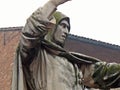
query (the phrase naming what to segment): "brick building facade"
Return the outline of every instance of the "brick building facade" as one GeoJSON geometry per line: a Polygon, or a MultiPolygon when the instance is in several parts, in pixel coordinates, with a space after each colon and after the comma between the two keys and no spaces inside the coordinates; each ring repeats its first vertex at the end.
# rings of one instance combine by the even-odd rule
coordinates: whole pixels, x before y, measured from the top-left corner
{"type": "MultiPolygon", "coordinates": [[[[10,27],[8,28],[0,28],[0,90],[10,90],[11,81],[12,71],[13,62],[15,54],[15,51],[18,44],[22,27],[10,27]]],[[[74,36],[76,35],[69,34],[68,38],[65,44],[65,49],[67,49],[69,51],[73,51],[81,53],[95,57],[103,60],[109,62],[120,62],[120,46],[116,45],[114,45],[107,43],[99,41],[94,40],[87,38],[79,36],[74,36]]]]}

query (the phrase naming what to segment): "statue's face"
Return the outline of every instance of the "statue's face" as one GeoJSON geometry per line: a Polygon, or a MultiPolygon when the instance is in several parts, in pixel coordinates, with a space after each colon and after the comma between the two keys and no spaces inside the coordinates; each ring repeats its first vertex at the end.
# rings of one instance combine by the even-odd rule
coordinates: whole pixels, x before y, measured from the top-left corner
{"type": "Polygon", "coordinates": [[[65,40],[66,39],[69,32],[68,26],[69,28],[69,24],[66,20],[62,20],[58,25],[54,34],[53,37],[55,41],[55,43],[60,44],[60,45],[64,44],[65,40]]]}

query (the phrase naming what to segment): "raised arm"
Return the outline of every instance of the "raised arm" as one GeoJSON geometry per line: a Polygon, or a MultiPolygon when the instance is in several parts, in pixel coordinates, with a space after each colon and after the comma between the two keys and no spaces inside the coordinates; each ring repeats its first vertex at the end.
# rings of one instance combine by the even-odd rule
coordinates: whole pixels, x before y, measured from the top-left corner
{"type": "Polygon", "coordinates": [[[43,37],[47,34],[47,30],[52,29],[54,25],[53,26],[53,22],[52,24],[49,19],[52,13],[54,13],[58,5],[59,7],[59,5],[64,3],[70,0],[49,0],[43,7],[39,8],[28,18],[25,26],[22,31],[21,39],[21,43],[26,47],[28,48],[32,48],[35,47],[39,39],[41,39],[39,40],[43,39],[43,37]]]}
{"type": "Polygon", "coordinates": [[[38,46],[39,46],[41,40],[43,40],[45,35],[47,34],[48,30],[52,30],[54,26],[55,23],[52,23],[49,19],[52,14],[53,13],[54,13],[57,7],[62,4],[70,0],[49,0],[44,6],[39,8],[34,12],[33,13],[27,20],[26,24],[23,29],[21,35],[20,43],[19,46],[20,52],[22,56],[23,59],[27,60],[28,56],[30,59],[30,56],[34,56],[35,50],[37,47],[38,46]]]}

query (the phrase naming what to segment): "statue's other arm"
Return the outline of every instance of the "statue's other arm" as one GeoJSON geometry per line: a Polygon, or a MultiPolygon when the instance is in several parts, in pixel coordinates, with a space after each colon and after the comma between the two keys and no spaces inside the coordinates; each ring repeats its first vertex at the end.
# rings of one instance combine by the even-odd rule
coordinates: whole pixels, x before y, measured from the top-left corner
{"type": "Polygon", "coordinates": [[[82,66],[84,67],[83,72],[84,74],[83,75],[84,79],[83,80],[84,84],[90,87],[96,88],[107,89],[112,88],[116,88],[120,87],[120,64],[114,63],[98,62],[97,63],[90,65],[82,66]]]}

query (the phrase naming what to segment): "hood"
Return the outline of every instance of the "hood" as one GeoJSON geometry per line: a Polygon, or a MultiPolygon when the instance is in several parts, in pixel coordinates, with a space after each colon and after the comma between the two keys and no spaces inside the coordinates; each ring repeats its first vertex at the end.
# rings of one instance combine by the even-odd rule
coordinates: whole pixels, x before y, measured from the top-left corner
{"type": "MultiPolygon", "coordinates": [[[[69,17],[68,17],[62,13],[57,11],[54,13],[53,12],[53,16],[56,20],[56,25],[57,25],[63,20],[69,21],[68,22],[70,27],[70,21],[69,17]]],[[[69,30],[70,32],[70,28],[69,26],[69,30]]]]}
{"type": "MultiPolygon", "coordinates": [[[[61,21],[64,20],[68,21],[70,27],[70,21],[69,17],[68,17],[62,13],[58,11],[57,10],[54,14],[53,12],[53,15],[51,15],[50,21],[54,21],[55,23],[55,25],[53,29],[48,31],[47,35],[45,36],[45,40],[46,40],[53,43],[52,41],[53,39],[53,35],[56,30],[56,28],[61,21]]],[[[69,30],[70,32],[70,28],[69,26],[69,30]]],[[[64,45],[63,44],[63,46],[64,46],[64,45]]]]}

